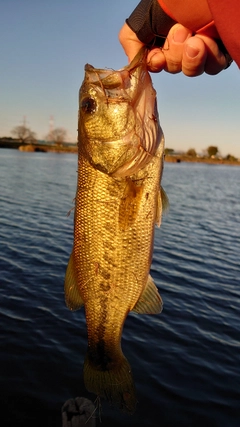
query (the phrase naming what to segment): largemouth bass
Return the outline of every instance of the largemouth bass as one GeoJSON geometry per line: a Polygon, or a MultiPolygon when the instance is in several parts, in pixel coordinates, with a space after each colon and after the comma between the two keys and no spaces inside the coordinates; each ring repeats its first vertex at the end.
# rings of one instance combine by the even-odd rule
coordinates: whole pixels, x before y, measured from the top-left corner
{"type": "Polygon", "coordinates": [[[122,329],[126,318],[130,311],[138,313],[159,313],[162,309],[162,301],[157,289],[149,273],[152,257],[155,224],[160,225],[162,210],[162,196],[160,185],[163,166],[164,138],[159,122],[156,104],[156,96],[146,64],[147,51],[143,49],[129,65],[118,71],[97,69],[88,64],[85,67],[85,77],[80,89],[79,100],[78,151],[78,179],[75,203],[74,236],[73,248],[66,272],[65,285],[66,304],[73,311],[84,305],[88,335],[88,345],[84,368],[84,381],[88,390],[107,399],[129,413],[134,411],[136,400],[133,380],[130,365],[122,353],[121,344],[122,329]]]}

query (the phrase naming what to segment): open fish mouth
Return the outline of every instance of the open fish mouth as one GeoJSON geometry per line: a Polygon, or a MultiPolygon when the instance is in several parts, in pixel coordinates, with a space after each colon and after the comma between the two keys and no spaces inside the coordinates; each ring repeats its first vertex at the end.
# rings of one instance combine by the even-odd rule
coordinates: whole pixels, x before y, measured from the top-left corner
{"type": "Polygon", "coordinates": [[[91,165],[103,172],[116,177],[125,177],[135,174],[152,160],[163,138],[163,134],[159,122],[156,101],[156,93],[153,88],[151,78],[147,70],[146,58],[147,50],[143,49],[131,64],[117,71],[97,69],[87,63],[85,67],[85,79],[80,92],[80,116],[85,126],[87,145],[84,151],[91,165]],[[106,131],[98,134],[98,128],[106,131]]]}

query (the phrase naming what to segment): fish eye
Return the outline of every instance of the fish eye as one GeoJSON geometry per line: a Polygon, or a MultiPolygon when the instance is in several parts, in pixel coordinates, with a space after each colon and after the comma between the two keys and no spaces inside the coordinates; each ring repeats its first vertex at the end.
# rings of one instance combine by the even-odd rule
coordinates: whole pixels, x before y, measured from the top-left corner
{"type": "Polygon", "coordinates": [[[81,102],[80,108],[86,113],[90,113],[91,114],[95,112],[96,110],[97,105],[95,100],[93,98],[87,97],[88,98],[84,98],[81,102]]]}

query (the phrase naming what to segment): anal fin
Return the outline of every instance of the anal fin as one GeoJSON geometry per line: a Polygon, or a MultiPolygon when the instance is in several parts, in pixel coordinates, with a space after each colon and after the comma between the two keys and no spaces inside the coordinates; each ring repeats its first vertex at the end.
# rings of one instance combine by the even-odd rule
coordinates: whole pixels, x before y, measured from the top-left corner
{"type": "Polygon", "coordinates": [[[156,314],[161,313],[163,306],[163,302],[161,297],[156,286],[153,281],[152,277],[149,274],[148,279],[146,285],[138,301],[132,310],[132,311],[137,313],[140,314],[156,314]]]}

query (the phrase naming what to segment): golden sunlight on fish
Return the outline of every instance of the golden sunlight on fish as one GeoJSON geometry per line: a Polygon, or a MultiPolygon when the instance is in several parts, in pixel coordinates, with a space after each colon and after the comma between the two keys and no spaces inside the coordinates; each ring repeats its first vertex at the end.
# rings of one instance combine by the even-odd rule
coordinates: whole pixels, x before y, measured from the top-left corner
{"type": "Polygon", "coordinates": [[[74,228],[74,243],[66,273],[65,284],[65,294],[67,306],[73,311],[84,305],[88,335],[88,347],[84,367],[84,381],[88,390],[107,399],[127,412],[133,412],[136,404],[135,390],[130,366],[121,350],[121,338],[124,322],[129,312],[156,314],[162,311],[162,300],[149,273],[151,265],[155,224],[160,225],[163,201],[166,197],[160,189],[160,184],[163,166],[164,138],[158,119],[156,96],[146,65],[147,50],[143,49],[129,65],[118,71],[96,69],[90,65],[85,65],[85,77],[80,90],[79,103],[78,181],[76,194],[74,228]]]}

